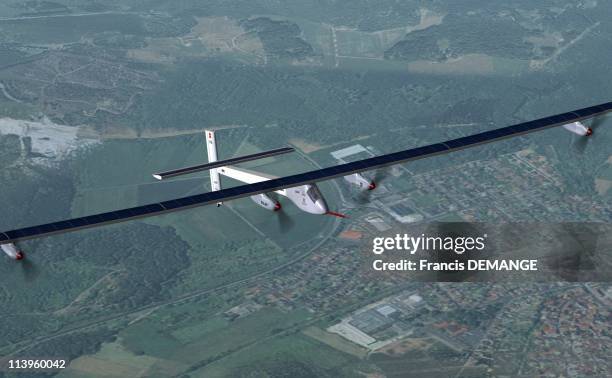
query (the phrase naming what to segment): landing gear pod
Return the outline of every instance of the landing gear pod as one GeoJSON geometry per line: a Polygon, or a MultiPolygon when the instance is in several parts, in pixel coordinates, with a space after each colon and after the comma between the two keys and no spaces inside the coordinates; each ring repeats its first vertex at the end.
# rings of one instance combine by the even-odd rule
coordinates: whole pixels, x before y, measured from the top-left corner
{"type": "Polygon", "coordinates": [[[367,179],[362,175],[360,173],[357,173],[342,177],[346,180],[346,181],[362,190],[373,190],[377,187],[375,181],[371,181],[367,179]]]}
{"type": "Polygon", "coordinates": [[[274,200],[267,195],[263,193],[261,194],[255,195],[250,197],[256,204],[268,210],[275,211],[281,210],[281,206],[279,202],[274,200]]]}
{"type": "Polygon", "coordinates": [[[25,258],[25,254],[17,248],[14,244],[10,243],[8,244],[4,244],[0,245],[0,247],[5,254],[12,259],[17,260],[22,260],[25,258]]]}
{"type": "Polygon", "coordinates": [[[572,123],[563,125],[563,128],[575,134],[582,136],[589,136],[593,134],[593,130],[591,128],[587,127],[579,121],[577,121],[572,123]]]}

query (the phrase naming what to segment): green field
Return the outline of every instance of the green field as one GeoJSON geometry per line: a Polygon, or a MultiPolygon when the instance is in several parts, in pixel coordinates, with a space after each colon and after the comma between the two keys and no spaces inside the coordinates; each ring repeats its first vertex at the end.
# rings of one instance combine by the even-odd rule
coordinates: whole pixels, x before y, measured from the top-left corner
{"type": "MultiPolygon", "coordinates": [[[[193,317],[189,320],[174,324],[169,328],[166,323],[171,320],[170,315],[176,310],[163,311],[148,319],[143,320],[128,327],[120,333],[123,344],[129,350],[137,355],[141,354],[176,361],[184,368],[191,371],[197,370],[199,366],[204,366],[203,361],[216,364],[215,361],[223,361],[225,357],[246,348],[250,350],[250,345],[259,340],[265,339],[294,326],[308,319],[310,315],[304,311],[296,311],[289,313],[284,313],[268,307],[242,318],[230,322],[219,316],[193,317]]],[[[155,372],[155,365],[149,369],[155,372]]]]}
{"type": "Polygon", "coordinates": [[[256,374],[263,376],[277,376],[289,373],[292,377],[308,377],[312,376],[329,377],[355,377],[360,376],[350,372],[359,367],[359,360],[352,356],[345,354],[312,339],[299,334],[293,334],[286,336],[281,336],[245,349],[197,370],[192,373],[194,377],[224,377],[228,376],[241,377],[247,377],[256,374]]]}

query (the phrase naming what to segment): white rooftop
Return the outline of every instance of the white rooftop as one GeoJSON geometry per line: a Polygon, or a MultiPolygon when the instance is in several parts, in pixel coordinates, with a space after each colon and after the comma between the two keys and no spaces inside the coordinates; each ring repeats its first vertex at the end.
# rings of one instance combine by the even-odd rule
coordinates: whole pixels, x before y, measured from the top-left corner
{"type": "Polygon", "coordinates": [[[343,149],[331,152],[331,154],[334,158],[339,160],[345,158],[345,157],[357,154],[361,152],[367,152],[366,148],[359,144],[358,144],[343,149]]]}
{"type": "Polygon", "coordinates": [[[414,294],[408,297],[409,301],[415,304],[416,304],[422,301],[423,299],[422,297],[416,294],[414,294]]]}
{"type": "Polygon", "coordinates": [[[385,305],[376,309],[376,311],[380,313],[382,315],[387,316],[397,311],[396,309],[391,306],[387,305],[385,305]]]}

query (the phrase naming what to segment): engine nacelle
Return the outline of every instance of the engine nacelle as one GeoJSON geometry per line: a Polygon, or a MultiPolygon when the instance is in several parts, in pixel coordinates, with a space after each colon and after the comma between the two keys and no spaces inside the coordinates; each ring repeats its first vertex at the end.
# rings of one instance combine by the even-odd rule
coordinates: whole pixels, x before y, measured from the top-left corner
{"type": "Polygon", "coordinates": [[[25,257],[23,252],[18,249],[14,244],[10,243],[8,244],[4,244],[0,245],[0,249],[9,257],[12,259],[17,260],[21,260],[25,257]]]}
{"type": "Polygon", "coordinates": [[[281,206],[279,202],[274,200],[264,193],[256,195],[250,197],[256,204],[268,210],[275,211],[281,210],[281,206]]]}
{"type": "Polygon", "coordinates": [[[563,128],[575,134],[582,136],[590,136],[593,132],[591,128],[585,126],[585,125],[578,121],[572,123],[563,125],[563,128]]]}
{"type": "Polygon", "coordinates": [[[376,183],[373,181],[367,179],[362,175],[360,173],[357,173],[346,176],[344,176],[344,179],[352,185],[358,186],[357,187],[361,190],[372,190],[376,188],[376,183]]]}

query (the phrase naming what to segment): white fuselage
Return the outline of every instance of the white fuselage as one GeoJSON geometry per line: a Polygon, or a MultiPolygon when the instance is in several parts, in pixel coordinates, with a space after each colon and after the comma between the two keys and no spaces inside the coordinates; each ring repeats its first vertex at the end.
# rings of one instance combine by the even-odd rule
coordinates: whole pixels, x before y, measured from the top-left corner
{"type": "MultiPolygon", "coordinates": [[[[326,203],[318,188],[315,184],[307,184],[296,187],[278,190],[274,192],[288,198],[299,208],[304,211],[313,214],[325,214],[329,211],[326,203]]],[[[278,177],[271,175],[246,169],[229,166],[214,168],[219,174],[249,184],[256,183],[278,178],[278,177]]]]}

